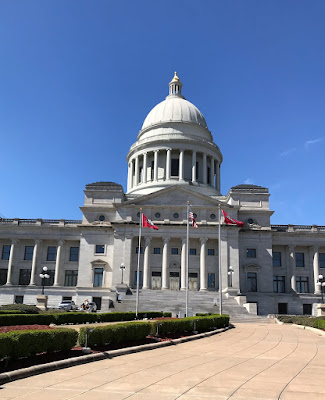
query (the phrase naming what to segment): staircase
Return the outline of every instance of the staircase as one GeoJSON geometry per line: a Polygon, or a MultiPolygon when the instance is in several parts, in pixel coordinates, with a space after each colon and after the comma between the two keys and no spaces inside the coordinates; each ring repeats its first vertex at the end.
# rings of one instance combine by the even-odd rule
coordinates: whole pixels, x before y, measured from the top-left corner
{"type": "MultiPolygon", "coordinates": [[[[139,311],[157,311],[172,312],[172,316],[181,315],[185,313],[185,291],[159,290],[140,290],[139,295],[139,311]]],[[[197,313],[219,313],[219,294],[216,292],[209,292],[189,291],[188,296],[188,315],[194,315],[197,313]]],[[[265,317],[249,314],[245,308],[239,305],[233,297],[227,297],[223,294],[223,313],[229,315],[232,322],[252,322],[263,321],[265,317]]],[[[121,302],[114,302],[114,311],[135,311],[136,303],[136,290],[132,290],[132,295],[121,294],[121,302]]]]}

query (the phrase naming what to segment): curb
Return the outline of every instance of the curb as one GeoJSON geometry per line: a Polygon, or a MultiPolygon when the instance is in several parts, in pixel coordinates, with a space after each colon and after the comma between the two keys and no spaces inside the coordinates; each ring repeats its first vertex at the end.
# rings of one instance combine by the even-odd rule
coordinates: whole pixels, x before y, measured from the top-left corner
{"type": "Polygon", "coordinates": [[[233,326],[223,328],[212,331],[173,340],[131,347],[87,355],[76,357],[35,366],[7,372],[0,374],[0,385],[13,381],[40,374],[79,365],[102,360],[109,359],[124,355],[145,351],[153,350],[158,348],[176,345],[195,340],[212,336],[216,334],[221,333],[233,328],[233,326]]]}
{"type": "Polygon", "coordinates": [[[325,331],[323,331],[319,329],[307,326],[295,324],[291,324],[294,326],[298,328],[312,331],[314,333],[318,334],[320,336],[325,336],[325,331]]]}

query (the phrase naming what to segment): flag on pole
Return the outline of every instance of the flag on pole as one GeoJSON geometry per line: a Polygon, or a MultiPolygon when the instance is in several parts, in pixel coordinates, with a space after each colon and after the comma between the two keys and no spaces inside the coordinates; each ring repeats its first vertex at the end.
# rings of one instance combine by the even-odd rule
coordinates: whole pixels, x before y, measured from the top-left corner
{"type": "Polygon", "coordinates": [[[193,212],[191,210],[191,208],[189,209],[189,213],[188,217],[190,221],[191,219],[192,225],[194,228],[198,228],[198,226],[195,220],[193,212]]]}
{"type": "Polygon", "coordinates": [[[239,227],[243,227],[244,225],[244,223],[235,219],[231,217],[223,210],[222,210],[224,217],[224,222],[227,224],[237,225],[239,227]]]}
{"type": "Polygon", "coordinates": [[[154,225],[152,221],[145,216],[146,215],[142,213],[142,226],[145,228],[151,228],[155,230],[158,230],[158,227],[154,225]]]}

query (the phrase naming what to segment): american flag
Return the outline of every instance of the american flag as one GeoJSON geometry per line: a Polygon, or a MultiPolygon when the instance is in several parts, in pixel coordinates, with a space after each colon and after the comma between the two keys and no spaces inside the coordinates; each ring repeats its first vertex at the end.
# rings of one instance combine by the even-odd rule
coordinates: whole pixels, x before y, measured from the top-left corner
{"type": "Polygon", "coordinates": [[[189,215],[189,219],[192,221],[192,225],[194,228],[198,228],[198,226],[195,220],[193,212],[192,212],[190,208],[189,215]]]}

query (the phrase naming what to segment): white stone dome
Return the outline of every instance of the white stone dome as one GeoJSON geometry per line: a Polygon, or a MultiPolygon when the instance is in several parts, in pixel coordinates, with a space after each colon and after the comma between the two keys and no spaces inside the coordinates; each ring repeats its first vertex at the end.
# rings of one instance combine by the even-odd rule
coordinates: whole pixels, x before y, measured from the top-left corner
{"type": "Polygon", "coordinates": [[[146,129],[154,125],[163,123],[178,122],[195,124],[207,128],[207,125],[203,115],[196,106],[179,95],[169,95],[165,100],[161,102],[152,109],[147,116],[142,126],[142,130],[146,129]]]}

